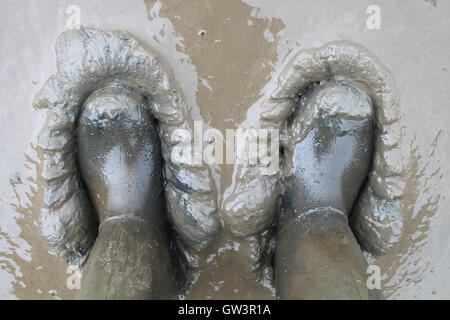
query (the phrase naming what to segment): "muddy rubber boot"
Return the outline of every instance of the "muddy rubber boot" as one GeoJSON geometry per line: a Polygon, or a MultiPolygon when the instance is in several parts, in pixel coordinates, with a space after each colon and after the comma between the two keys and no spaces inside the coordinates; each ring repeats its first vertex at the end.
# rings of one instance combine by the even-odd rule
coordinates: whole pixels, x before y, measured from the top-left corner
{"type": "Polygon", "coordinates": [[[81,175],[98,216],[99,224],[99,233],[86,265],[77,297],[83,299],[158,299],[167,297],[171,289],[171,267],[163,205],[162,159],[159,139],[155,124],[141,95],[126,87],[108,87],[94,93],[85,102],[79,119],[78,132],[78,164],[81,175]]]}
{"type": "Polygon", "coordinates": [[[363,299],[378,298],[378,293],[367,288],[367,265],[361,249],[350,228],[347,219],[370,167],[373,146],[374,122],[370,99],[362,92],[347,83],[333,81],[319,86],[303,97],[299,113],[290,124],[293,132],[298,132],[302,124],[299,120],[303,111],[315,116],[313,124],[301,141],[295,144],[292,151],[286,155],[291,159],[292,172],[285,180],[286,191],[283,197],[282,212],[279,217],[275,263],[275,275],[277,296],[282,299],[363,299]]]}

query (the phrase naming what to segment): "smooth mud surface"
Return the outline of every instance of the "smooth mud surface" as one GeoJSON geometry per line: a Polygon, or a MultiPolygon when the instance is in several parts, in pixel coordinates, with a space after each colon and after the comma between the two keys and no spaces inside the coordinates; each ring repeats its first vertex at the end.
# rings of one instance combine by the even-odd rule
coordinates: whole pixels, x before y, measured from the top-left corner
{"type": "MultiPolygon", "coordinates": [[[[263,119],[268,126],[287,116],[284,108],[272,109],[264,102],[266,97],[289,98],[275,85],[280,78],[297,85],[301,81],[283,72],[300,51],[309,54],[330,43],[351,43],[361,45],[388,71],[397,88],[391,92],[376,91],[381,95],[370,95],[375,105],[395,92],[395,122],[391,122],[390,113],[378,117],[389,130],[401,134],[401,140],[390,141],[391,134],[384,136],[381,143],[386,146],[395,145],[395,153],[375,163],[381,171],[401,175],[402,186],[390,180],[384,184],[373,183],[360,200],[360,211],[367,216],[375,214],[383,221],[395,221],[388,213],[401,212],[403,219],[403,233],[396,232],[395,228],[380,231],[380,239],[396,239],[397,245],[387,254],[376,257],[365,251],[366,263],[381,266],[383,295],[389,299],[416,298],[446,298],[450,296],[448,216],[445,211],[448,206],[450,141],[447,123],[450,118],[448,109],[449,93],[449,4],[443,1],[434,6],[423,0],[380,1],[382,24],[380,30],[369,30],[366,26],[368,1],[340,1],[339,5],[331,1],[288,1],[275,5],[270,1],[136,1],[125,4],[119,1],[76,1],[81,11],[81,24],[88,28],[128,31],[159,52],[166,59],[185,102],[183,124],[189,127],[194,119],[202,121],[204,126],[219,129],[225,137],[225,130],[254,126],[263,119]],[[400,195],[398,203],[386,202],[400,195]],[[394,172],[385,169],[402,168],[394,172]],[[393,187],[375,188],[379,185],[393,187]]],[[[18,2],[6,1],[0,14],[4,49],[1,54],[2,104],[0,119],[2,134],[0,176],[4,182],[0,192],[0,297],[12,299],[73,298],[77,293],[66,286],[72,273],[66,264],[48,252],[38,235],[39,215],[46,200],[44,155],[37,138],[42,127],[51,118],[47,110],[32,110],[33,98],[50,76],[56,73],[55,37],[66,29],[66,8],[74,2],[66,1],[18,2]]],[[[274,249],[270,217],[265,211],[248,225],[232,223],[239,220],[241,210],[256,203],[275,212],[280,204],[270,198],[262,198],[279,179],[253,180],[253,190],[244,171],[227,163],[196,171],[198,185],[208,196],[203,198],[206,217],[215,217],[210,229],[191,229],[179,206],[172,207],[174,225],[186,223],[188,232],[181,237],[192,247],[203,250],[186,249],[184,253],[191,270],[187,276],[195,283],[188,292],[180,293],[180,298],[200,298],[273,299],[275,294],[269,261],[274,249]],[[251,188],[254,195],[245,199],[234,196],[251,188]]],[[[387,244],[373,242],[372,250],[387,244]]],[[[174,200],[180,195],[176,187],[172,192],[174,200]]],[[[286,146],[291,142],[282,138],[281,144],[286,146]]],[[[340,70],[338,63],[330,67],[340,70]]],[[[301,59],[296,65],[305,66],[301,59]]]]}

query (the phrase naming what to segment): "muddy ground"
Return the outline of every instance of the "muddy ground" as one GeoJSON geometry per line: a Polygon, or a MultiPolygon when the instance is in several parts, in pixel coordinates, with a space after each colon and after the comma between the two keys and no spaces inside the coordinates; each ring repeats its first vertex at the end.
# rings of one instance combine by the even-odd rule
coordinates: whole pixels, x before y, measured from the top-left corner
{"type": "MultiPolygon", "coordinates": [[[[56,36],[65,29],[72,15],[65,12],[71,4],[80,7],[81,24],[86,27],[127,30],[158,50],[170,63],[187,99],[192,117],[222,131],[237,128],[247,117],[247,110],[258,100],[271,77],[294,54],[302,49],[318,47],[335,40],[349,40],[363,45],[381,61],[393,75],[401,97],[400,112],[403,130],[402,159],[407,169],[406,194],[402,200],[406,228],[399,245],[392,253],[378,258],[367,256],[369,262],[380,266],[382,273],[382,289],[388,299],[422,298],[427,299],[450,298],[450,257],[449,238],[450,218],[447,213],[448,209],[450,141],[449,137],[450,105],[450,3],[442,0],[432,1],[417,0],[377,1],[381,16],[380,29],[368,29],[366,22],[370,15],[365,11],[374,1],[288,0],[282,1],[258,0],[126,1],[112,0],[80,1],[21,1],[5,0],[1,2],[0,25],[2,43],[0,71],[1,77],[0,98],[0,177],[3,182],[0,192],[0,299],[35,299],[72,298],[75,292],[66,287],[67,265],[47,253],[37,236],[35,222],[42,197],[36,177],[39,164],[35,149],[36,137],[44,118],[44,111],[35,111],[32,107],[33,96],[42,86],[45,80],[56,71],[54,47],[56,36]]],[[[216,263],[208,265],[210,285],[199,293],[192,293],[192,298],[224,298],[239,287],[241,296],[248,298],[272,298],[272,288],[248,285],[240,272],[240,263],[248,251],[245,243],[224,233],[203,254],[205,260],[217,253],[216,263]]],[[[216,172],[215,179],[218,195],[219,210],[224,191],[231,185],[232,165],[222,165],[216,172]]]]}

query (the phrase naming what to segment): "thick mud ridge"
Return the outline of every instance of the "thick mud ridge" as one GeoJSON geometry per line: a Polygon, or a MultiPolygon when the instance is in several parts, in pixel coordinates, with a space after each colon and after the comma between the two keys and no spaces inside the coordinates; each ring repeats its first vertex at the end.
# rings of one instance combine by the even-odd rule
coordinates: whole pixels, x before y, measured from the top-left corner
{"type": "Polygon", "coordinates": [[[292,173],[292,157],[294,146],[309,133],[319,112],[346,119],[358,119],[365,116],[365,109],[351,110],[331,101],[324,103],[326,110],[306,108],[303,97],[318,86],[339,82],[352,87],[369,101],[375,115],[376,135],[373,160],[367,180],[349,217],[353,231],[362,247],[372,253],[379,255],[392,251],[403,229],[399,200],[403,194],[403,164],[395,161],[401,137],[396,110],[399,100],[394,81],[384,66],[365,49],[356,44],[348,42],[334,42],[320,48],[301,51],[290,60],[271,83],[272,88],[256,104],[256,117],[253,109],[249,127],[279,130],[281,146],[279,169],[269,174],[261,172],[261,167],[235,164],[233,183],[226,191],[221,207],[222,215],[217,216],[218,202],[209,165],[182,162],[183,152],[189,152],[179,148],[180,142],[189,147],[193,141],[181,141],[175,130],[184,129],[193,132],[193,122],[187,111],[188,107],[167,63],[158,53],[127,32],[82,29],[63,32],[58,38],[56,45],[58,72],[49,78],[34,100],[34,107],[47,110],[47,118],[39,136],[38,150],[43,166],[40,179],[43,186],[44,197],[39,222],[40,233],[52,253],[72,264],[83,265],[90,252],[97,237],[98,219],[81,178],[77,160],[78,119],[85,101],[105,88],[114,88],[120,94],[120,88],[128,88],[141,97],[145,107],[157,121],[164,165],[164,192],[165,206],[160,214],[166,214],[175,232],[174,241],[177,245],[177,253],[186,268],[198,268],[193,252],[200,251],[213,241],[224,225],[236,236],[252,242],[251,258],[254,264],[252,269],[260,280],[273,281],[271,258],[276,247],[275,228],[280,210],[280,197],[284,192],[284,182],[292,173]],[[298,125],[291,126],[293,118],[298,125]]]}
{"type": "Polygon", "coordinates": [[[98,226],[96,215],[82,183],[77,165],[77,121],[82,106],[92,93],[104,87],[118,87],[122,86],[132,88],[145,98],[146,106],[157,121],[162,144],[162,151],[166,181],[165,187],[166,205],[169,217],[182,239],[191,246],[198,249],[204,247],[217,232],[219,226],[214,216],[216,208],[215,198],[212,193],[211,184],[208,168],[202,165],[178,164],[171,161],[173,147],[178,141],[171,141],[173,130],[181,128],[190,130],[192,123],[187,115],[185,99],[174,81],[171,71],[164,59],[129,33],[118,31],[109,32],[89,29],[82,29],[63,32],[58,38],[56,46],[58,72],[47,81],[43,88],[36,96],[34,102],[34,107],[47,109],[47,119],[39,137],[39,153],[43,163],[42,180],[44,187],[44,201],[40,216],[39,226],[42,235],[51,251],[72,264],[81,264],[87,256],[95,240],[98,226]]]}
{"type": "MultiPolygon", "coordinates": [[[[284,193],[283,182],[292,175],[293,150],[296,144],[304,138],[312,128],[319,112],[326,112],[330,115],[350,119],[362,118],[367,110],[343,108],[333,101],[322,104],[323,110],[317,107],[306,109],[303,97],[320,85],[336,82],[343,82],[354,87],[367,97],[374,109],[376,127],[374,153],[368,178],[349,217],[353,231],[364,249],[376,255],[385,254],[394,248],[400,237],[403,229],[403,214],[400,209],[399,200],[404,192],[403,173],[403,164],[397,161],[402,135],[399,120],[398,110],[399,98],[393,78],[383,65],[365,49],[356,44],[344,41],[331,43],[320,48],[301,51],[290,60],[272,83],[268,87],[272,89],[254,105],[255,109],[250,111],[248,121],[242,125],[248,128],[274,128],[280,130],[281,149],[280,156],[280,170],[271,175],[261,174],[261,168],[256,166],[235,166],[233,178],[234,183],[226,190],[223,206],[225,219],[232,224],[232,232],[241,237],[247,237],[270,228],[280,210],[279,195],[284,193]],[[299,124],[291,126],[294,120],[299,124]],[[254,121],[255,115],[258,120],[254,121]]],[[[273,242],[266,242],[271,244],[267,246],[266,251],[273,251],[273,242]]]]}

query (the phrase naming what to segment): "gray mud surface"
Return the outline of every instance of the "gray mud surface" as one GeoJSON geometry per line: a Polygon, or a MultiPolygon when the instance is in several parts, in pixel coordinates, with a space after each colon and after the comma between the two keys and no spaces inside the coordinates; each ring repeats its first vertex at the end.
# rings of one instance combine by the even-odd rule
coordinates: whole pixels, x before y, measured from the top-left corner
{"type": "MultiPolygon", "coordinates": [[[[76,290],[67,288],[68,264],[49,253],[37,230],[48,230],[47,239],[54,252],[72,263],[80,263],[95,238],[95,230],[83,227],[86,236],[64,226],[95,226],[84,214],[76,214],[63,219],[80,219],[74,225],[65,220],[49,222],[48,228],[41,228],[43,210],[58,210],[65,204],[76,210],[89,207],[83,190],[78,187],[76,171],[69,165],[76,155],[73,151],[74,123],[82,103],[99,84],[109,85],[111,79],[103,73],[101,79],[80,71],[72,72],[84,50],[101,60],[105,47],[84,47],[87,38],[99,36],[113,47],[125,44],[137,65],[143,61],[163,66],[157,78],[140,73],[141,68],[129,69],[129,76],[119,80],[121,84],[137,88],[157,98],[151,108],[164,138],[177,127],[192,127],[194,120],[202,121],[205,128],[217,128],[225,135],[225,129],[252,128],[258,125],[281,128],[295,108],[295,95],[313,83],[328,80],[330,74],[350,83],[368,95],[373,102],[378,135],[369,181],[355,207],[361,218],[353,221],[354,231],[367,250],[364,254],[368,263],[381,268],[383,295],[389,299],[426,298],[450,298],[448,208],[450,142],[447,123],[449,119],[450,4],[439,0],[435,6],[425,1],[379,1],[382,23],[379,31],[366,28],[368,1],[286,1],[275,7],[271,1],[130,1],[126,4],[119,1],[39,1],[7,1],[2,4],[0,25],[4,45],[1,53],[2,103],[0,122],[2,132],[0,176],[4,182],[0,190],[0,299],[35,299],[74,298],[76,290]],[[79,39],[59,38],[59,50],[55,53],[56,38],[66,29],[67,6],[77,4],[81,11],[81,24],[88,28],[130,32],[102,35],[92,31],[71,34],[79,39]],[[62,86],[45,83],[53,74],[62,86]],[[150,87],[144,88],[134,79],[143,79],[150,87]],[[144,58],[155,53],[162,59],[144,58]],[[64,185],[69,192],[55,190],[64,185]],[[176,106],[173,111],[164,106],[176,106]],[[152,85],[165,84],[155,89],[152,85]]],[[[256,180],[252,168],[229,165],[172,167],[169,158],[171,145],[163,142],[162,149],[169,185],[166,190],[169,215],[181,237],[177,243],[191,269],[187,276],[196,283],[183,298],[274,298],[272,274],[268,263],[275,245],[271,235],[272,219],[279,205],[275,198],[283,191],[279,183],[285,171],[256,180]],[[206,222],[199,228],[185,213],[201,213],[197,220],[206,222]],[[244,211],[257,214],[256,218],[241,224],[244,211]],[[200,205],[201,211],[185,205],[186,201],[200,205]]],[[[285,148],[294,142],[281,135],[281,143],[285,148]]],[[[306,113],[302,120],[307,124],[310,119],[306,113]]]]}

